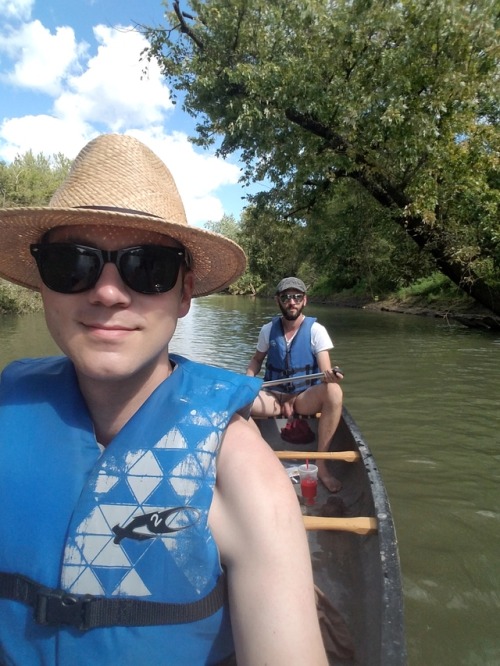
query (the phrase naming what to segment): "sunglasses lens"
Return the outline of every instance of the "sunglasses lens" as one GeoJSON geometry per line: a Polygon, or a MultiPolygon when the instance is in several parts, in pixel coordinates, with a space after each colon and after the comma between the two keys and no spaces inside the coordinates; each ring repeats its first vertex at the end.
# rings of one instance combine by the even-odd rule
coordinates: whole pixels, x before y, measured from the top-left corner
{"type": "Polygon", "coordinates": [[[101,269],[101,262],[99,254],[90,248],[64,243],[53,243],[34,246],[32,250],[36,260],[42,281],[52,290],[61,293],[76,293],[84,291],[92,287],[98,279],[101,269]]]}
{"type": "Polygon", "coordinates": [[[303,301],[304,295],[302,294],[282,294],[280,297],[280,301],[284,304],[292,300],[293,300],[297,303],[301,303],[303,301]]]}
{"type": "Polygon", "coordinates": [[[119,257],[119,271],[124,282],[135,291],[145,294],[151,294],[164,293],[172,289],[176,283],[182,259],[177,249],[168,247],[149,245],[145,245],[127,250],[119,257]]]}
{"type": "Polygon", "coordinates": [[[176,248],[152,245],[146,245],[110,252],[104,252],[98,249],[70,243],[50,243],[31,246],[31,251],[36,260],[41,278],[45,285],[54,291],[67,294],[83,292],[94,287],[98,280],[105,262],[110,261],[116,264],[121,277],[125,284],[133,290],[143,294],[155,294],[167,292],[173,288],[177,280],[180,266],[184,256],[184,251],[176,248]]]}

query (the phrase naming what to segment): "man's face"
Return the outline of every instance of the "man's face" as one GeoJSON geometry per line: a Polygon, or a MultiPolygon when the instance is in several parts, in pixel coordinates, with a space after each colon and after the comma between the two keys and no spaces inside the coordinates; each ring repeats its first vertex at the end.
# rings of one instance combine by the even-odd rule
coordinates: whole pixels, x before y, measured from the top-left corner
{"type": "MultiPolygon", "coordinates": [[[[73,360],[80,382],[97,381],[120,381],[119,387],[125,389],[127,381],[138,388],[144,384],[156,386],[171,372],[168,356],[168,346],[179,319],[188,313],[193,287],[193,275],[188,271],[184,277],[185,268],[181,267],[176,285],[168,292],[151,295],[138,293],[124,284],[115,265],[106,262],[95,286],[88,290],[77,294],[64,294],[53,291],[43,285],[41,290],[48,328],[55,341],[64,353],[73,360]]],[[[177,246],[176,242],[160,234],[120,228],[78,226],[55,228],[50,233],[50,242],[72,242],[107,250],[115,250],[146,244],[177,246]]]]}
{"type": "Polygon", "coordinates": [[[276,299],[284,318],[290,321],[296,320],[302,313],[302,311],[307,302],[307,296],[296,289],[289,289],[277,295],[276,299]]]}

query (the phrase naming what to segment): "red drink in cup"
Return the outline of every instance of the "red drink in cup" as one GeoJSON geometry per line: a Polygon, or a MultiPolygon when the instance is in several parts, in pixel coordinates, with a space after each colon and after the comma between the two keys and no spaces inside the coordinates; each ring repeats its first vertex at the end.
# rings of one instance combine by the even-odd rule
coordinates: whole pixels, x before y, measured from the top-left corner
{"type": "Polygon", "coordinates": [[[299,470],[301,490],[301,493],[307,505],[313,505],[317,494],[317,486],[318,482],[317,478],[318,470],[317,466],[312,464],[305,465],[300,465],[299,470]]]}
{"type": "Polygon", "coordinates": [[[317,480],[312,477],[306,477],[301,480],[301,491],[302,497],[306,500],[306,504],[314,504],[317,492],[317,480]]]}

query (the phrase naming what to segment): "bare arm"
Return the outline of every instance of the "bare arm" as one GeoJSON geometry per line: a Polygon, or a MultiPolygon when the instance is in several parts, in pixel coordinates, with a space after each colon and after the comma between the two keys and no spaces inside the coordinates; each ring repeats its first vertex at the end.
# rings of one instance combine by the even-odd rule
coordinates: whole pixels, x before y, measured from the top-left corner
{"type": "Polygon", "coordinates": [[[318,364],[319,370],[325,373],[325,380],[327,383],[336,382],[344,378],[342,374],[338,369],[332,369],[330,355],[328,350],[324,350],[317,353],[316,357],[318,364]]]}
{"type": "Polygon", "coordinates": [[[327,662],[317,619],[309,551],[297,497],[290,481],[271,449],[248,425],[244,420],[238,417],[231,422],[222,447],[218,462],[217,485],[209,521],[228,573],[230,608],[238,662],[239,666],[302,666],[307,663],[316,666],[326,666],[327,662]]]}
{"type": "Polygon", "coordinates": [[[262,364],[266,356],[267,352],[262,352],[256,351],[249,364],[246,371],[246,375],[251,376],[257,376],[261,370],[262,364]]]}

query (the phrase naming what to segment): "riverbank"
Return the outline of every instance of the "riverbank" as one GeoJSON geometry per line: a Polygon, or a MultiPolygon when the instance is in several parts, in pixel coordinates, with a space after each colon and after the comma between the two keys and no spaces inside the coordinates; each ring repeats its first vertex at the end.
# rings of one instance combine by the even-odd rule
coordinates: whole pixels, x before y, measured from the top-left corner
{"type": "Polygon", "coordinates": [[[39,293],[14,284],[0,278],[0,315],[20,315],[32,312],[39,312],[42,308],[42,301],[39,293]]]}
{"type": "Polygon", "coordinates": [[[462,298],[441,300],[437,299],[429,300],[422,296],[414,297],[410,296],[402,298],[394,296],[384,299],[373,299],[366,296],[360,297],[338,295],[326,298],[318,298],[310,297],[311,301],[326,303],[341,307],[349,307],[411,315],[432,317],[457,322],[469,328],[500,331],[500,318],[487,309],[472,301],[462,298]]]}
{"type": "MultiPolygon", "coordinates": [[[[384,299],[374,298],[343,293],[327,296],[321,296],[309,295],[310,302],[315,302],[329,304],[339,307],[348,307],[422,316],[435,317],[457,322],[470,328],[500,331],[500,317],[495,316],[488,310],[480,306],[472,300],[460,296],[456,298],[450,297],[439,298],[419,295],[415,296],[410,295],[403,297],[392,296],[384,299]]],[[[40,311],[42,307],[40,295],[36,292],[31,291],[4,281],[0,279],[0,314],[24,314],[30,312],[40,311]]]]}

